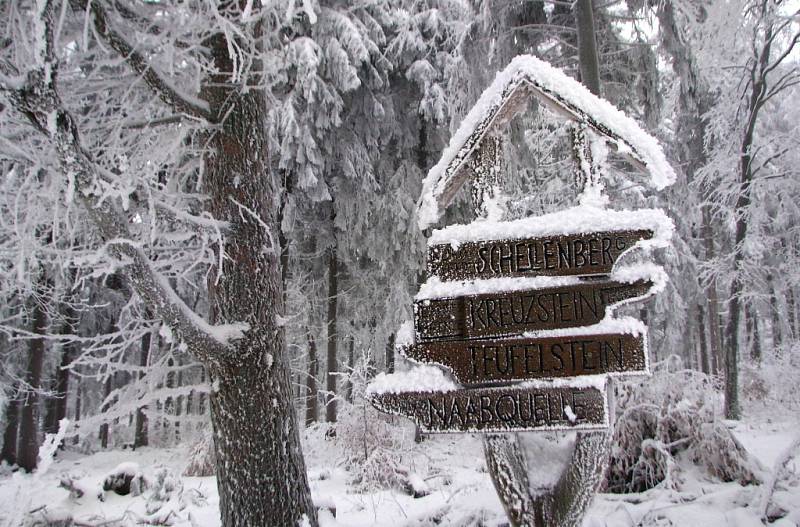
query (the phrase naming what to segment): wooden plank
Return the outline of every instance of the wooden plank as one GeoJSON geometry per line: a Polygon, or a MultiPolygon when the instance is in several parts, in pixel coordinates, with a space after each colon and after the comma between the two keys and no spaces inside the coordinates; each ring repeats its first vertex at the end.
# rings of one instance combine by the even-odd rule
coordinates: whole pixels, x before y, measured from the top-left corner
{"type": "Polygon", "coordinates": [[[427,433],[541,431],[607,428],[608,420],[605,391],[594,387],[575,387],[524,386],[516,387],[465,389],[446,392],[421,392],[389,393],[373,396],[369,400],[380,411],[409,418],[427,433]]]}
{"type": "Polygon", "coordinates": [[[567,286],[496,293],[416,301],[414,305],[414,323],[417,342],[436,340],[454,340],[519,335],[525,332],[532,331],[588,326],[597,323],[605,317],[606,309],[622,302],[642,299],[648,296],[653,286],[651,281],[643,280],[627,283],[610,280],[596,280],[567,286]]]}
{"type": "Polygon", "coordinates": [[[517,338],[482,340],[433,342],[416,344],[400,349],[408,358],[417,362],[442,366],[449,369],[459,384],[476,386],[486,384],[552,378],[559,378],[601,374],[647,374],[646,335],[616,334],[596,334],[592,335],[578,335],[543,338],[517,338]]]}
{"type": "Polygon", "coordinates": [[[489,240],[463,243],[454,248],[449,244],[437,244],[428,248],[427,270],[430,276],[438,276],[442,281],[503,277],[551,275],[563,276],[608,274],[619,257],[640,241],[652,239],[654,232],[648,229],[635,230],[609,231],[568,235],[556,235],[521,239],[489,240]]]}
{"type": "Polygon", "coordinates": [[[474,155],[482,141],[488,132],[506,124],[526,104],[526,100],[529,95],[525,81],[519,80],[503,88],[503,92],[499,101],[486,114],[481,122],[477,124],[474,131],[460,148],[458,153],[445,170],[442,179],[435,183],[437,201],[442,210],[447,207],[473,172],[468,165],[469,158],[474,155]]]}
{"type": "Polygon", "coordinates": [[[487,134],[509,122],[523,108],[528,97],[534,98],[543,106],[566,120],[578,123],[586,123],[590,129],[604,137],[609,146],[639,170],[646,173],[648,168],[641,155],[630,143],[556,93],[551,92],[533,79],[526,76],[506,86],[503,90],[500,103],[491,108],[464,143],[444,171],[440,180],[435,183],[435,197],[439,207],[442,211],[449,205],[468,178],[471,172],[468,168],[467,161],[476,148],[487,134]],[[625,145],[620,152],[619,144],[625,145]]]}

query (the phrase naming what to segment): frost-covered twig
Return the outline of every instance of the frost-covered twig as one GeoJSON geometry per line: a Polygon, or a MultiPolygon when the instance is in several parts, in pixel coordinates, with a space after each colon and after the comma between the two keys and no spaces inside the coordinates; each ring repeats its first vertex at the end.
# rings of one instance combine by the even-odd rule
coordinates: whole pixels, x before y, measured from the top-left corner
{"type": "MultiPolygon", "coordinates": [[[[177,334],[200,359],[209,360],[224,353],[230,339],[240,337],[247,327],[243,325],[212,326],[191,310],[172,288],[166,278],[157,271],[141,248],[125,241],[131,239],[127,223],[112,204],[94,192],[95,182],[101,179],[94,161],[82,145],[77,124],[71,113],[65,109],[55,85],[55,64],[52,60],[52,52],[48,51],[46,64],[28,72],[24,87],[6,91],[13,106],[28,119],[31,124],[51,139],[55,145],[59,165],[63,172],[74,176],[76,195],[83,204],[92,222],[106,241],[115,257],[128,262],[124,270],[132,287],[145,301],[177,334]]],[[[48,3],[42,15],[47,40],[46,49],[52,50],[52,28],[54,4],[48,3]]]]}
{"type": "Polygon", "coordinates": [[[89,10],[95,30],[120,56],[124,58],[127,64],[142,77],[151,89],[166,103],[179,112],[194,116],[211,122],[215,120],[206,103],[187,94],[181,93],[164,78],[141,53],[134,49],[132,45],[117,31],[112,28],[102,0],[96,0],[89,2],[85,0],[71,0],[74,9],[79,9],[84,12],[89,10]]]}

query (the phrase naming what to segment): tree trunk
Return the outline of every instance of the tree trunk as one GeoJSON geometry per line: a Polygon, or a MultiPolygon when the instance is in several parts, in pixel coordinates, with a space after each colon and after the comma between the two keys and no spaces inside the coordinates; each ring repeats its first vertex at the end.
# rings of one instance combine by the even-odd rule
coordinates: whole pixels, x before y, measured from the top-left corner
{"type": "MultiPolygon", "coordinates": [[[[38,410],[39,402],[39,392],[41,385],[41,380],[45,349],[44,338],[34,338],[29,341],[29,353],[26,378],[27,390],[24,396],[21,413],[17,462],[19,466],[28,472],[32,472],[36,467],[38,462],[39,442],[38,410]]],[[[47,328],[47,318],[44,309],[36,300],[33,307],[33,333],[43,335],[47,328]]]]}
{"type": "MultiPolygon", "coordinates": [[[[103,397],[104,402],[100,410],[102,412],[106,411],[111,404],[108,399],[112,391],[112,380],[115,375],[111,374],[107,378],[104,384],[103,397]]],[[[110,426],[108,422],[104,422],[100,427],[98,435],[102,449],[107,449],[109,444],[110,426]]]]}
{"type": "Polygon", "coordinates": [[[355,361],[354,352],[354,346],[355,340],[353,335],[348,336],[348,346],[347,379],[344,390],[344,397],[347,402],[352,403],[353,387],[352,377],[354,372],[355,361]]]}
{"type": "MultiPolygon", "coordinates": [[[[134,437],[133,449],[149,445],[148,424],[148,419],[146,414],[147,406],[142,406],[137,408],[135,418],[134,437]]],[[[144,375],[144,369],[148,366],[150,359],[151,346],[154,340],[152,337],[154,329],[147,332],[142,336],[140,350],[140,357],[139,364],[142,369],[138,376],[140,380],[144,375]]]]}
{"type": "Polygon", "coordinates": [[[608,444],[609,434],[604,431],[577,434],[570,461],[553,488],[532,494],[529,485],[527,462],[514,434],[490,434],[485,437],[484,449],[487,465],[497,492],[513,527],[576,527],[581,526],[584,514],[601,482],[609,451],[608,444]]]}
{"type": "Polygon", "coordinates": [[[597,50],[592,0],[576,0],[574,4],[575,16],[577,31],[579,60],[581,77],[581,81],[593,94],[600,96],[599,60],[597,50]]]}
{"type": "Polygon", "coordinates": [[[306,407],[305,422],[307,427],[318,421],[318,407],[317,403],[318,393],[317,377],[318,373],[318,360],[316,344],[313,334],[307,328],[308,350],[308,374],[306,380],[306,407]]]}
{"type": "MultiPolygon", "coordinates": [[[[711,361],[712,373],[718,373],[722,370],[724,362],[722,355],[722,347],[720,329],[719,299],[718,298],[716,278],[712,278],[705,289],[708,306],[709,350],[711,361]]],[[[702,229],[705,252],[705,261],[710,261],[715,258],[714,237],[711,215],[710,205],[706,204],[702,206],[702,229]]]]}
{"type": "MultiPolygon", "coordinates": [[[[338,361],[337,352],[338,345],[337,322],[338,288],[338,263],[337,246],[335,242],[333,246],[328,250],[328,288],[327,311],[327,365],[325,406],[326,422],[335,424],[337,417],[336,387],[338,375],[338,361]]],[[[335,212],[331,211],[331,228],[334,229],[335,212]]]]}
{"type": "Polygon", "coordinates": [[[223,249],[226,256],[219,281],[214,271],[208,275],[209,303],[218,324],[247,323],[249,328],[240,339],[231,342],[227,353],[209,355],[203,350],[196,350],[197,355],[204,358],[213,389],[210,395],[221,519],[223,527],[244,527],[264,524],[294,526],[306,518],[312,527],[316,527],[317,519],[311,498],[292,398],[284,329],[278,318],[284,315],[283,286],[279,259],[277,209],[280,192],[275,174],[271,172],[268,160],[264,92],[257,89],[242,90],[230,80],[234,68],[224,34],[216,34],[205,41],[217,69],[199,93],[215,114],[224,118],[207,133],[204,186],[210,198],[208,206],[213,217],[230,223],[223,249]]]}
{"type": "Polygon", "coordinates": [[[795,317],[796,307],[796,303],[794,289],[790,284],[786,289],[787,290],[786,295],[787,311],[786,315],[788,320],[791,340],[797,339],[797,322],[795,317]]]}
{"type": "Polygon", "coordinates": [[[766,278],[768,289],[771,321],[773,341],[773,347],[776,348],[781,346],[783,342],[782,320],[781,319],[777,298],[778,292],[772,272],[768,273],[766,278]]]}
{"type": "MultiPolygon", "coordinates": [[[[726,365],[726,391],[725,412],[727,419],[739,419],[740,415],[738,395],[738,373],[737,352],[740,347],[738,329],[741,308],[740,297],[744,289],[742,279],[744,252],[743,246],[748,230],[748,215],[751,203],[751,194],[753,175],[753,147],[756,125],[760,112],[766,102],[767,92],[767,76],[770,70],[771,46],[773,42],[773,25],[768,21],[765,28],[763,44],[760,50],[753,47],[758,59],[748,63],[750,80],[748,87],[750,91],[747,109],[747,120],[741,141],[740,152],[738,195],[734,210],[736,221],[736,228],[734,250],[734,264],[728,312],[729,317],[726,334],[726,358],[733,363],[726,365]]],[[[773,285],[771,303],[775,318],[777,299],[773,285]]],[[[767,17],[767,3],[763,2],[761,16],[763,22],[767,17]]],[[[779,330],[780,320],[773,319],[773,330],[779,330]]],[[[768,282],[773,277],[769,273],[768,282]]]]}
{"type": "MultiPolygon", "coordinates": [[[[75,390],[75,403],[74,418],[75,422],[79,422],[81,418],[82,412],[82,407],[83,389],[81,385],[80,375],[76,377],[77,383],[75,390]]],[[[79,444],[80,440],[80,435],[76,434],[73,438],[73,444],[75,445],[79,444]]]]}
{"type": "MultiPolygon", "coordinates": [[[[173,424],[174,428],[174,438],[175,444],[180,444],[181,438],[181,417],[183,414],[183,409],[185,401],[185,397],[182,395],[176,396],[176,401],[173,424]]],[[[179,388],[183,386],[183,372],[179,371],[177,374],[177,387],[179,388]]]]}
{"type": "Polygon", "coordinates": [[[67,409],[70,372],[68,368],[77,352],[75,343],[68,343],[63,346],[60,363],[57,369],[53,394],[47,398],[47,409],[45,421],[45,432],[51,434],[58,433],[59,422],[66,417],[67,409]]]}
{"type": "MultiPolygon", "coordinates": [[[[4,461],[13,466],[17,464],[17,444],[19,425],[19,416],[21,405],[21,400],[19,394],[13,398],[8,400],[5,413],[6,421],[6,426],[4,431],[2,452],[0,450],[0,462],[4,461]]],[[[15,392],[19,387],[15,386],[15,392]]]]}
{"type": "Polygon", "coordinates": [[[747,322],[747,333],[752,336],[752,341],[750,349],[750,355],[753,362],[760,364],[762,357],[762,350],[761,346],[758,316],[757,312],[752,305],[748,305],[746,310],[747,322]]]}
{"type": "Polygon", "coordinates": [[[395,369],[395,349],[396,337],[395,333],[390,333],[386,346],[386,373],[394,373],[395,369]]]}
{"type": "Polygon", "coordinates": [[[702,372],[707,374],[712,371],[710,366],[706,334],[705,319],[705,311],[702,302],[698,302],[697,307],[697,327],[699,335],[699,342],[700,364],[702,372]]]}

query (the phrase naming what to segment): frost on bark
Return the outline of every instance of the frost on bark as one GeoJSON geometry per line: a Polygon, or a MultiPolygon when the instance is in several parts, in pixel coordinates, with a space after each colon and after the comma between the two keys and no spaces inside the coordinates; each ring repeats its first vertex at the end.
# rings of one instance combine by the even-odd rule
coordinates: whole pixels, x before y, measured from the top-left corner
{"type": "MultiPolygon", "coordinates": [[[[10,466],[17,464],[17,443],[19,423],[19,414],[21,403],[19,396],[16,396],[8,400],[6,406],[5,417],[6,425],[4,430],[2,450],[0,452],[0,462],[6,461],[10,466]]],[[[14,391],[19,390],[16,385],[14,391]]]]}
{"type": "Polygon", "coordinates": [[[335,423],[337,419],[337,402],[336,398],[338,373],[338,334],[337,330],[338,322],[338,280],[339,276],[338,265],[338,246],[335,240],[335,210],[332,209],[330,218],[334,241],[333,245],[328,250],[328,289],[326,326],[327,362],[325,403],[325,417],[327,423],[335,423]]]}
{"type": "Polygon", "coordinates": [[[539,527],[576,527],[580,525],[584,515],[601,481],[608,459],[608,433],[604,431],[577,434],[570,461],[555,485],[549,489],[530,489],[526,459],[515,434],[494,434],[486,436],[484,443],[484,451],[489,472],[512,526],[539,527]]]}
{"type": "Polygon", "coordinates": [[[578,42],[578,47],[581,82],[595,95],[600,95],[600,86],[599,63],[595,32],[595,27],[592,0],[576,0],[574,5],[578,42]]]}
{"type": "MultiPolygon", "coordinates": [[[[134,444],[133,444],[134,449],[140,447],[149,445],[148,426],[148,419],[145,412],[148,407],[145,406],[137,408],[135,418],[134,444]]],[[[141,340],[140,357],[139,364],[143,371],[147,367],[149,363],[151,346],[153,342],[153,331],[148,331],[143,335],[141,340]]],[[[140,371],[139,378],[141,379],[143,375],[140,371]]]]}
{"type": "Polygon", "coordinates": [[[292,397],[284,331],[277,318],[284,313],[283,286],[279,259],[277,211],[280,197],[277,178],[269,170],[265,124],[266,101],[262,90],[250,90],[244,93],[229,82],[234,67],[229,56],[225,37],[218,33],[206,43],[214,57],[218,73],[210,78],[199,94],[212,109],[225,112],[225,119],[208,134],[210,154],[205,157],[205,189],[210,197],[210,211],[213,217],[231,222],[231,231],[226,239],[223,273],[217,282],[215,271],[209,274],[209,299],[218,323],[246,322],[251,328],[225,352],[207,363],[213,389],[210,399],[214,435],[221,519],[224,526],[281,525],[295,525],[304,513],[315,526],[316,518],[311,500],[292,397]]]}
{"type": "Polygon", "coordinates": [[[23,79],[20,83],[1,85],[14,108],[54,143],[61,171],[74,175],[75,195],[114,256],[127,262],[125,273],[127,281],[147,305],[207,368],[213,389],[209,399],[214,432],[221,520],[223,526],[296,525],[305,517],[312,527],[318,523],[311,499],[291,395],[284,331],[277,318],[284,313],[276,213],[280,188],[269,165],[265,124],[266,98],[262,89],[243,90],[233,79],[234,69],[226,37],[221,32],[208,36],[203,43],[214,64],[213,72],[204,82],[200,94],[208,109],[186,101],[156,74],[147,61],[112,28],[101,3],[92,1],[87,16],[96,34],[105,40],[168,106],[213,123],[201,141],[205,148],[203,190],[207,196],[206,212],[229,225],[221,251],[225,256],[222,269],[211,269],[208,286],[209,305],[219,324],[235,324],[244,331],[231,333],[232,326],[213,327],[192,312],[151,264],[146,253],[132,242],[127,223],[111,200],[102,200],[92,189],[104,177],[82,145],[77,123],[61,102],[56,86],[53,36],[55,3],[46,3],[43,12],[47,48],[44,62],[23,77],[13,70],[2,73],[23,79]]]}
{"type": "MultiPolygon", "coordinates": [[[[44,338],[31,338],[29,344],[29,351],[26,381],[26,391],[24,395],[20,414],[18,452],[17,459],[18,466],[31,473],[37,466],[39,449],[39,436],[38,417],[39,395],[44,359],[45,347],[44,338]]],[[[32,333],[43,335],[47,328],[47,317],[43,307],[36,299],[32,309],[32,333]]]]}
{"type": "Polygon", "coordinates": [[[316,341],[311,331],[307,328],[308,358],[308,370],[306,380],[306,402],[305,423],[307,427],[318,421],[318,407],[317,403],[318,393],[317,377],[318,373],[318,361],[316,341]]]}

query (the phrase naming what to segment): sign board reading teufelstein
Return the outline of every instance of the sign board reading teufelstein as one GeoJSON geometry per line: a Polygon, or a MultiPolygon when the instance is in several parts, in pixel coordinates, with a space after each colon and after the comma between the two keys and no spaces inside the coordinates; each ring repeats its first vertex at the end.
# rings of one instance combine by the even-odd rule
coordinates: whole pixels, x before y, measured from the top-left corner
{"type": "Polygon", "coordinates": [[[605,317],[607,308],[623,301],[648,296],[654,282],[647,280],[640,280],[629,283],[610,280],[598,280],[557,287],[444,298],[417,300],[414,305],[414,322],[417,342],[436,340],[457,340],[521,334],[525,332],[586,326],[598,323],[605,317]]]}
{"type": "Polygon", "coordinates": [[[542,338],[514,338],[461,341],[437,341],[409,345],[400,350],[405,356],[417,362],[439,365],[448,368],[459,383],[466,385],[480,385],[485,383],[512,382],[536,379],[559,378],[599,374],[643,373],[647,371],[645,334],[596,334],[542,338]]]}
{"type": "Polygon", "coordinates": [[[438,277],[444,281],[508,277],[556,275],[560,276],[608,274],[620,256],[640,241],[651,239],[654,234],[652,230],[640,230],[610,231],[569,235],[558,235],[527,239],[493,240],[460,243],[456,248],[448,244],[439,244],[429,247],[427,265],[429,275],[438,277]]]}
{"type": "Polygon", "coordinates": [[[425,432],[490,432],[595,429],[607,427],[607,410],[604,390],[593,387],[520,387],[483,388],[442,392],[422,392],[384,393],[371,397],[372,404],[381,411],[410,418],[425,432]]]}

